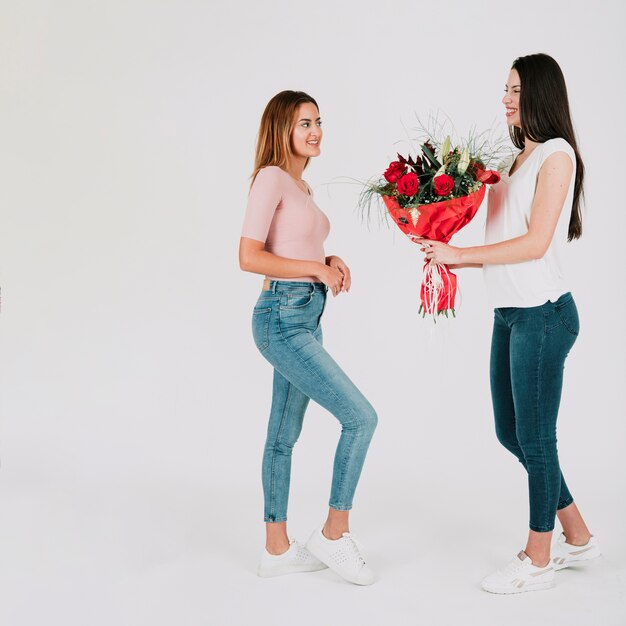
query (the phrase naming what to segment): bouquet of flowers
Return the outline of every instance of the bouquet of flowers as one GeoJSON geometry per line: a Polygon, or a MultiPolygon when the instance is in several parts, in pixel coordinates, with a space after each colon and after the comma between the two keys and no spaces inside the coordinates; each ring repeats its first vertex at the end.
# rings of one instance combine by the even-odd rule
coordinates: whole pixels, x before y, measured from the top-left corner
{"type": "MultiPolygon", "coordinates": [[[[500,180],[500,174],[486,166],[493,157],[481,155],[481,149],[470,144],[453,147],[449,135],[438,148],[432,138],[421,145],[421,155],[404,157],[398,153],[397,160],[390,163],[381,180],[368,184],[361,197],[361,206],[369,208],[373,196],[381,197],[388,213],[403,233],[416,243],[425,238],[448,243],[452,236],[472,219],[483,201],[487,184],[494,184],[500,180]]],[[[424,315],[455,314],[455,299],[457,288],[456,275],[445,265],[428,260],[424,267],[420,296],[421,304],[419,312],[424,315]]]]}

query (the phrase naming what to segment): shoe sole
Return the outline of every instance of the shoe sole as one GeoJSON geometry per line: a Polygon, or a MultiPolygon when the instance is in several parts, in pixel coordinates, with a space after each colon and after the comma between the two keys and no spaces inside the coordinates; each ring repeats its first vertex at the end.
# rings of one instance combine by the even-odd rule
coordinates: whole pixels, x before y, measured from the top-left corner
{"type": "Polygon", "coordinates": [[[481,586],[483,590],[489,593],[500,595],[511,595],[533,591],[537,591],[550,589],[555,586],[555,581],[550,581],[550,582],[526,585],[520,588],[515,588],[511,589],[510,587],[504,588],[488,588],[482,584],[481,586]]]}
{"type": "Polygon", "coordinates": [[[324,570],[329,567],[325,564],[322,566],[304,566],[298,567],[290,566],[268,569],[264,569],[260,567],[257,570],[257,576],[264,578],[269,578],[283,575],[299,573],[307,573],[324,570]]]}

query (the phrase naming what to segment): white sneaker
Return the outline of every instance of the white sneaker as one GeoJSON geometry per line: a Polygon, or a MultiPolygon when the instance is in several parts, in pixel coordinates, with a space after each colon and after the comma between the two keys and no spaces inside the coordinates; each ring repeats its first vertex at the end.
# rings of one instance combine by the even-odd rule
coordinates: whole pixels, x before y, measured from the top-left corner
{"type": "Polygon", "coordinates": [[[577,546],[566,543],[565,535],[562,532],[557,541],[553,545],[551,549],[551,562],[552,566],[556,571],[567,567],[594,559],[601,556],[598,540],[592,535],[587,543],[582,546],[577,546]]]}
{"type": "Polygon", "coordinates": [[[482,582],[482,587],[485,591],[498,594],[511,594],[552,588],[554,584],[555,573],[551,564],[545,567],[537,567],[532,564],[532,560],[522,551],[504,568],[484,578],[482,582]]]}
{"type": "Polygon", "coordinates": [[[263,577],[271,577],[293,573],[311,572],[325,569],[328,567],[312,555],[304,545],[294,540],[291,540],[289,549],[285,553],[278,555],[271,555],[264,548],[257,571],[258,576],[263,577]]]}
{"type": "Polygon", "coordinates": [[[351,533],[345,532],[340,539],[330,540],[325,537],[320,529],[313,532],[306,546],[312,554],[347,581],[360,585],[370,585],[376,580],[373,572],[366,564],[361,552],[361,546],[351,533]]]}

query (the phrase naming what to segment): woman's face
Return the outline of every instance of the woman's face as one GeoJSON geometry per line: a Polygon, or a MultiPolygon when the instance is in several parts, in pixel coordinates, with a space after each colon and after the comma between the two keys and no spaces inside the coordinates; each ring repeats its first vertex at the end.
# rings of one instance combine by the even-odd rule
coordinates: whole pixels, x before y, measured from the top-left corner
{"type": "Polygon", "coordinates": [[[512,69],[509,74],[508,81],[505,90],[505,94],[502,101],[506,109],[506,117],[508,126],[515,126],[521,128],[520,105],[520,92],[521,84],[518,72],[514,69],[512,69]]]}
{"type": "Polygon", "coordinates": [[[295,156],[307,158],[318,156],[320,153],[320,146],[323,133],[321,126],[321,121],[317,107],[311,103],[303,103],[299,107],[296,113],[294,127],[292,131],[291,139],[292,149],[295,156]]]}

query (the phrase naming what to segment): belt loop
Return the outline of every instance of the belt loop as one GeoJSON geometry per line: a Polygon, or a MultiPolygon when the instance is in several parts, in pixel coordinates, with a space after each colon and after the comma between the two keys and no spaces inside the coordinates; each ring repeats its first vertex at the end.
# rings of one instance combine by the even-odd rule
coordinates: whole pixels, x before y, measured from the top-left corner
{"type": "Polygon", "coordinates": [[[271,281],[271,291],[274,295],[276,292],[276,281],[271,281]]]}

